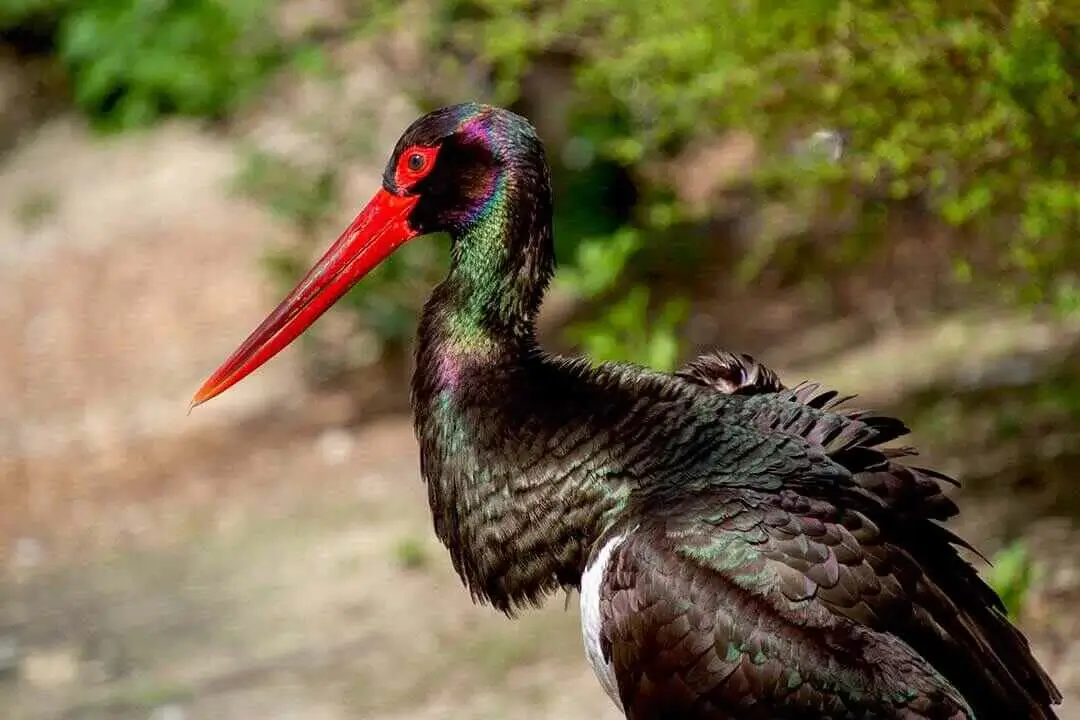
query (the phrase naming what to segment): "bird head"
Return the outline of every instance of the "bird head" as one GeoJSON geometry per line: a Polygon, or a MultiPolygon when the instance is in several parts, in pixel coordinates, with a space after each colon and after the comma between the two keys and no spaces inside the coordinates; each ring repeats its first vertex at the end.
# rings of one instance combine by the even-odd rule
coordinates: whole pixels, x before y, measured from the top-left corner
{"type": "Polygon", "coordinates": [[[401,135],[383,173],[382,185],[345,230],[285,298],[201,386],[191,402],[194,407],[224,392],[284,349],[350,289],[402,245],[417,236],[444,231],[456,238],[494,212],[508,213],[505,198],[517,188],[548,182],[544,151],[531,123],[508,110],[472,102],[438,109],[419,118],[401,135]]]}

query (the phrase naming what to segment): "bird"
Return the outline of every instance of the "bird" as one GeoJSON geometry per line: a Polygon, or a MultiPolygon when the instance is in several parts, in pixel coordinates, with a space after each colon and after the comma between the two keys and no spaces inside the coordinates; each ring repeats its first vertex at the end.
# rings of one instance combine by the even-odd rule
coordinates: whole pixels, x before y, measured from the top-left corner
{"type": "Polygon", "coordinates": [[[543,142],[529,120],[505,108],[470,102],[435,109],[410,124],[394,147],[375,195],[298,284],[202,385],[191,402],[194,407],[226,391],[288,345],[364,276],[406,242],[438,232],[450,238],[450,269],[428,298],[419,320],[410,393],[419,458],[436,534],[472,599],[514,617],[560,590],[579,591],[583,646],[600,685],[627,720],[799,720],[806,719],[1047,720],[1062,696],[995,594],[960,551],[972,548],[942,523],[957,514],[947,475],[911,464],[914,449],[889,444],[909,433],[903,421],[880,413],[846,409],[847,398],[812,383],[786,388],[776,373],[750,356],[717,350],[669,374],[627,363],[601,363],[547,352],[538,343],[535,321],[555,269],[550,171],[543,142]]]}

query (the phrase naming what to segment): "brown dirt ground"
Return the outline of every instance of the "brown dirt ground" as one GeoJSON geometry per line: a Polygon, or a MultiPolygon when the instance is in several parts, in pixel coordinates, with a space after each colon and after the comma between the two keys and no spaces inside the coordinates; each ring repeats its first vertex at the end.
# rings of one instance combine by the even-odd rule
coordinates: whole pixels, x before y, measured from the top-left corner
{"type": "Polygon", "coordinates": [[[322,401],[297,418],[267,418],[223,431],[200,433],[177,446],[136,448],[126,475],[69,464],[35,471],[34,482],[55,483],[78,472],[80,481],[111,486],[92,506],[82,506],[72,480],[68,497],[55,497],[50,526],[33,537],[4,537],[7,547],[36,547],[45,559],[12,557],[0,596],[0,624],[22,658],[9,683],[0,684],[0,696],[16,718],[146,718],[174,709],[189,718],[319,718],[614,717],[581,658],[575,605],[566,612],[560,599],[514,623],[471,604],[431,536],[409,422],[399,418],[350,432],[334,420],[333,402],[322,401]]]}

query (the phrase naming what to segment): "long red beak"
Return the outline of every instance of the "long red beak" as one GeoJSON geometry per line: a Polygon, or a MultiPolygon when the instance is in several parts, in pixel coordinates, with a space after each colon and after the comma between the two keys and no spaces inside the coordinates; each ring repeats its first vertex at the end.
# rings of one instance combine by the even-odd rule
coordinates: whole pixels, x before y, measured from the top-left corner
{"type": "Polygon", "coordinates": [[[418,234],[408,224],[408,215],[419,200],[419,196],[401,196],[381,188],[349,226],[290,293],[203,384],[192,399],[192,408],[220,394],[247,376],[292,342],[356,283],[405,242],[418,234]]]}

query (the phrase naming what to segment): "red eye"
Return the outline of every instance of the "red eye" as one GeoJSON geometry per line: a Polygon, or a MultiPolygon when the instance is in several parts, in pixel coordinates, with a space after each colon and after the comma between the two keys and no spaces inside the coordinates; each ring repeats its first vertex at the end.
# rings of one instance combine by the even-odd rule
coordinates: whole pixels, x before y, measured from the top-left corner
{"type": "Polygon", "coordinates": [[[400,156],[395,175],[395,182],[401,189],[406,189],[420,180],[431,171],[438,151],[437,147],[415,146],[406,149],[400,156]]]}

